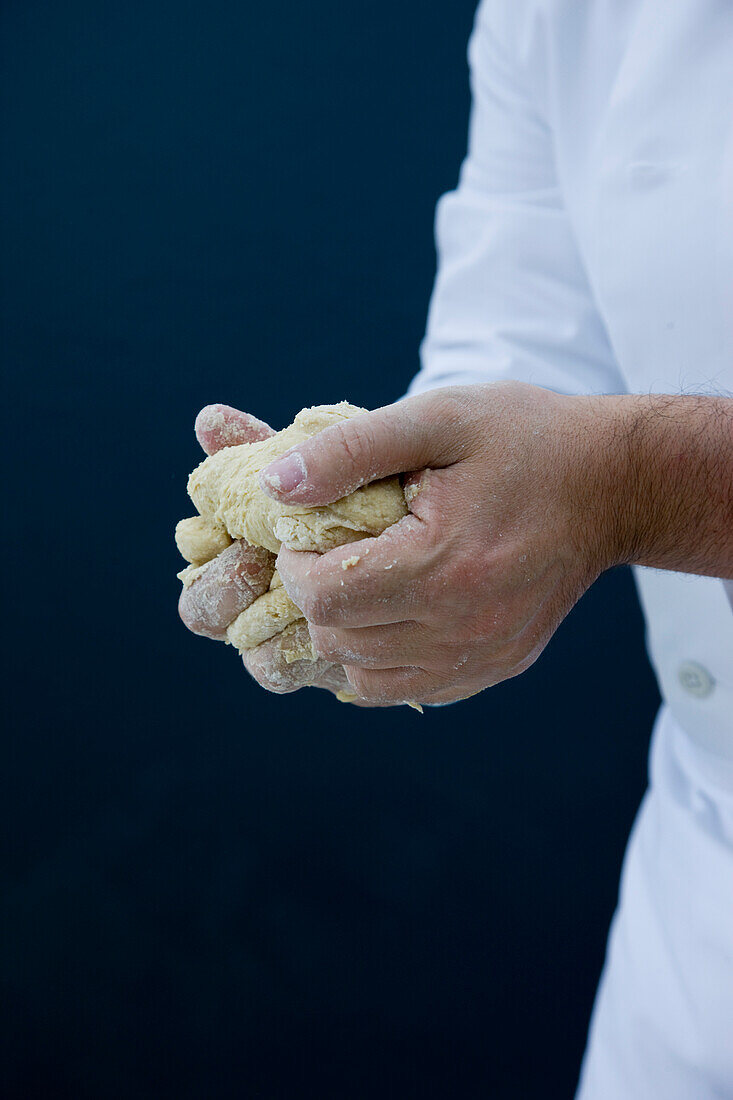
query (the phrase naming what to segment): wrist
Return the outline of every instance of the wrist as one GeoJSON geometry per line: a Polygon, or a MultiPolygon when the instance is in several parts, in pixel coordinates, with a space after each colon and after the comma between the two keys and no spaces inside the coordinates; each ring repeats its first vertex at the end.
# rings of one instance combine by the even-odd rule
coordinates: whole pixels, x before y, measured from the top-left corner
{"type": "Polygon", "coordinates": [[[578,548],[594,577],[617,565],[630,563],[635,559],[639,525],[640,495],[635,472],[638,462],[636,411],[632,398],[612,395],[570,398],[575,404],[576,416],[571,421],[573,459],[575,474],[573,485],[575,524],[578,531],[578,548]]]}
{"type": "Polygon", "coordinates": [[[595,528],[601,570],[619,564],[640,564],[658,568],[724,576],[730,567],[733,520],[733,420],[731,399],[653,395],[604,396],[586,399],[592,426],[589,465],[593,486],[595,528]]]}

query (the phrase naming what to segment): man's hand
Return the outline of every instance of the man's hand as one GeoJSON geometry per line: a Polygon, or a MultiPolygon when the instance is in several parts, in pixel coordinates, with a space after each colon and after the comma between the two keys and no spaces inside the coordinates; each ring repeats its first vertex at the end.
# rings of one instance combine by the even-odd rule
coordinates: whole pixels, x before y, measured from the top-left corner
{"type": "Polygon", "coordinates": [[[560,396],[527,384],[504,383],[435,390],[329,428],[271,465],[261,476],[265,492],[290,504],[324,505],[374,479],[415,470],[405,483],[411,514],[380,536],[318,555],[281,550],[277,565],[287,592],[307,616],[315,649],[327,660],[343,664],[356,694],[378,705],[406,700],[434,703],[453,702],[520,673],[535,661],[562,620],[599,573],[613,564],[633,560],[668,568],[683,568],[692,559],[717,576],[733,564],[730,502],[733,498],[731,404],[723,399],[723,422],[716,437],[705,438],[711,410],[692,399],[664,398],[680,404],[658,416],[656,398],[560,396]],[[727,439],[727,465],[715,494],[702,477],[707,450],[718,453],[727,439]],[[697,501],[694,529],[681,533],[666,516],[676,516],[687,494],[697,501]],[[728,511],[711,520],[700,505],[701,491],[720,509],[728,502],[728,511]],[[718,527],[729,533],[720,554],[699,549],[714,542],[718,527]]]}
{"type": "MultiPolygon", "coordinates": [[[[195,633],[216,640],[225,640],[227,629],[236,617],[268,589],[275,562],[274,555],[263,549],[250,546],[243,540],[237,540],[207,564],[193,583],[182,591],[179,603],[179,613],[186,626],[195,633]]],[[[270,691],[281,693],[294,691],[305,686],[323,687],[334,692],[350,690],[342,667],[324,659],[316,661],[287,661],[287,651],[308,629],[301,620],[291,635],[278,635],[243,654],[244,666],[261,686],[270,691]]],[[[251,415],[223,405],[212,405],[202,409],[196,421],[196,432],[199,443],[207,454],[212,454],[224,447],[267,438],[274,430],[251,415]]]]}

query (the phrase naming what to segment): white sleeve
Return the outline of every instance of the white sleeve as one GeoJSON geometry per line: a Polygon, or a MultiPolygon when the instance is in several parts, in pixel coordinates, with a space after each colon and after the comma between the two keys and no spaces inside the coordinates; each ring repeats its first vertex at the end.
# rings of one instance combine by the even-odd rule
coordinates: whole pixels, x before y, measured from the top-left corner
{"type": "Polygon", "coordinates": [[[625,387],[585,275],[555,171],[552,132],[541,103],[544,96],[538,76],[536,30],[527,16],[533,5],[527,0],[483,0],[478,10],[468,52],[471,76],[472,102],[468,150],[456,190],[443,196],[438,203],[435,226],[438,270],[429,310],[426,334],[420,349],[422,367],[407,392],[413,393],[445,385],[516,379],[562,392],[624,392],[625,387]]]}

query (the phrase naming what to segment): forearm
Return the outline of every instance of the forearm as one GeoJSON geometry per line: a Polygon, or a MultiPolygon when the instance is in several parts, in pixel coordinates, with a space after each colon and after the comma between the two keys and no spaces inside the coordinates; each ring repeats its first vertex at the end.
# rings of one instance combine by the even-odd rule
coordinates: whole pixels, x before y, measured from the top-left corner
{"type": "Polygon", "coordinates": [[[733,399],[701,396],[633,395],[589,399],[597,410],[599,427],[597,445],[590,443],[602,501],[600,512],[604,518],[606,547],[611,563],[625,563],[733,579],[733,399]]]}

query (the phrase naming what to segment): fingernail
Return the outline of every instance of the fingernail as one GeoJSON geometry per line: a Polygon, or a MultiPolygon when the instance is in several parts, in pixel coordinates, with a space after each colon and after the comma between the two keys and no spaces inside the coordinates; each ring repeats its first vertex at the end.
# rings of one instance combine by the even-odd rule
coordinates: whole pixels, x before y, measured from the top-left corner
{"type": "Polygon", "coordinates": [[[262,471],[261,476],[262,487],[267,491],[273,490],[280,494],[287,494],[300,485],[305,478],[306,471],[304,462],[299,452],[295,451],[272,463],[262,471]]]}

